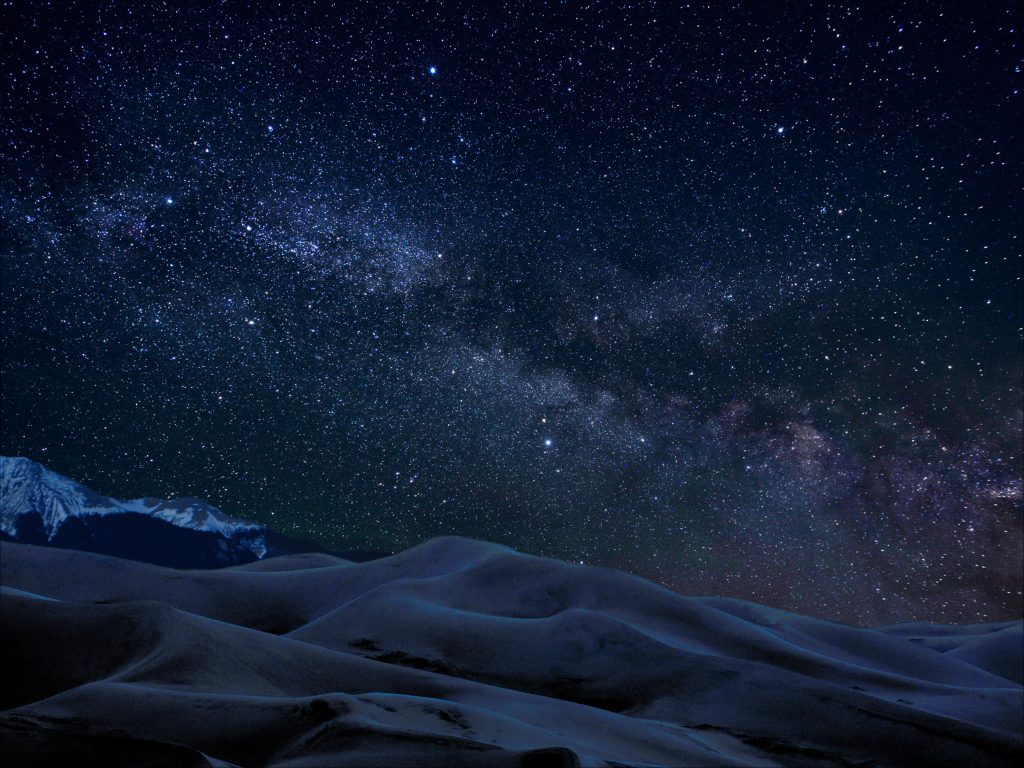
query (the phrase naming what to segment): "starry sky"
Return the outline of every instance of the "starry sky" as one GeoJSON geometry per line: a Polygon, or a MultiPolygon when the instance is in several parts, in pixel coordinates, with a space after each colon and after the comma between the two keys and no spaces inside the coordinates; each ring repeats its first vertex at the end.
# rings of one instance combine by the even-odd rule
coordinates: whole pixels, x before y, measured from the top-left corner
{"type": "Polygon", "coordinates": [[[860,625],[916,619],[959,622],[1019,618],[1022,610],[1022,14],[1017,3],[586,3],[11,2],[1,10],[0,204],[3,454],[28,456],[112,496],[202,496],[227,511],[330,546],[396,550],[444,533],[494,540],[528,552],[631,571],[688,594],[730,595],[860,625]]]}

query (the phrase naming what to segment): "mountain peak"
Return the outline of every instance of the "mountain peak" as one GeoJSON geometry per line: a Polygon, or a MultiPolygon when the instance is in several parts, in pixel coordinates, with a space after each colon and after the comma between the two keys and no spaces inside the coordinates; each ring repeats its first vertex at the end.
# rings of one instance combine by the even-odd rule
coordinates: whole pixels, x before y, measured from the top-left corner
{"type": "MultiPolygon", "coordinates": [[[[288,554],[326,551],[318,544],[287,536],[264,525],[236,518],[197,497],[166,499],[148,496],[127,501],[105,496],[30,459],[0,456],[0,538],[21,543],[87,551],[177,568],[218,568],[288,554]]],[[[342,558],[361,561],[384,556],[382,552],[354,549],[338,553],[342,558]]]]}
{"type": "Polygon", "coordinates": [[[265,526],[231,517],[203,500],[190,497],[168,500],[151,497],[129,500],[121,500],[105,496],[32,460],[22,457],[0,457],[0,531],[13,538],[19,538],[19,530],[25,521],[31,518],[36,530],[40,528],[46,543],[51,543],[66,524],[73,520],[89,523],[108,516],[139,515],[168,523],[177,528],[213,534],[245,542],[244,546],[257,558],[265,556],[265,547],[261,542],[265,526]]]}

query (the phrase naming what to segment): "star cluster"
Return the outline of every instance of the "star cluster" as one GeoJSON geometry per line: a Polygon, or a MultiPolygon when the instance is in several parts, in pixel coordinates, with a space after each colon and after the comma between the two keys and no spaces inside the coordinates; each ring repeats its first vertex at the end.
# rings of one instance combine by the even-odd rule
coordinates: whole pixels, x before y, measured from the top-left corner
{"type": "Polygon", "coordinates": [[[1022,606],[1021,22],[1014,4],[805,5],[784,15],[762,5],[627,3],[48,4],[11,2],[4,10],[0,201],[3,453],[27,455],[111,495],[202,495],[228,512],[334,546],[397,549],[443,533],[491,539],[539,554],[629,570],[686,593],[731,595],[848,622],[1019,618],[1022,606]]]}

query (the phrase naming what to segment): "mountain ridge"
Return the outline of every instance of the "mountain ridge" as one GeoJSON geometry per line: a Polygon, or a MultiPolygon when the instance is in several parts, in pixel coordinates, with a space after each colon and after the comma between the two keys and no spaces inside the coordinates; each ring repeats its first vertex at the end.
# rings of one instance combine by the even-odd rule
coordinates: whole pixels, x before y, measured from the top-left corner
{"type": "MultiPolygon", "coordinates": [[[[4,457],[0,457],[0,539],[14,542],[89,551],[166,566],[184,568],[216,568],[256,561],[287,554],[330,551],[317,544],[285,535],[267,526],[233,517],[204,500],[192,497],[169,499],[148,496],[127,501],[103,495],[26,457],[4,457]]],[[[335,554],[353,560],[373,559],[386,553],[354,550],[335,554]]]]}

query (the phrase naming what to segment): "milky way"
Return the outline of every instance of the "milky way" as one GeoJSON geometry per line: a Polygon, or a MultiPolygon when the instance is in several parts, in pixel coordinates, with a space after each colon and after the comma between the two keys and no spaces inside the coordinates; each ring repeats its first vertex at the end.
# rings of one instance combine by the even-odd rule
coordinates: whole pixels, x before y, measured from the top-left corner
{"type": "Polygon", "coordinates": [[[858,624],[919,619],[970,621],[1020,617],[1022,605],[1021,13],[1011,5],[810,6],[785,14],[758,7],[695,9],[675,3],[470,5],[347,3],[337,4],[90,5],[9,3],[2,27],[2,453],[29,456],[110,496],[201,495],[225,510],[331,546],[395,550],[443,533],[493,540],[538,554],[630,570],[688,594],[726,594],[858,624]]]}

